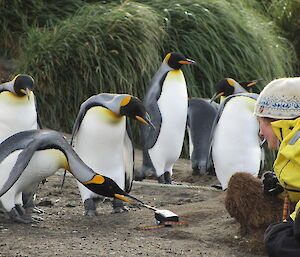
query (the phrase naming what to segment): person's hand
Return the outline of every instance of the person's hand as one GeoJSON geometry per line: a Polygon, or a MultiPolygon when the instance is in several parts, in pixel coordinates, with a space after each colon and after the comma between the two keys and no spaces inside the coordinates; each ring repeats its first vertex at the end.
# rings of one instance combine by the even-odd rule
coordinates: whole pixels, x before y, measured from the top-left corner
{"type": "Polygon", "coordinates": [[[263,174],[263,188],[264,192],[266,195],[270,195],[274,196],[279,194],[284,191],[284,189],[280,184],[277,178],[275,173],[273,172],[267,172],[263,174]]]}

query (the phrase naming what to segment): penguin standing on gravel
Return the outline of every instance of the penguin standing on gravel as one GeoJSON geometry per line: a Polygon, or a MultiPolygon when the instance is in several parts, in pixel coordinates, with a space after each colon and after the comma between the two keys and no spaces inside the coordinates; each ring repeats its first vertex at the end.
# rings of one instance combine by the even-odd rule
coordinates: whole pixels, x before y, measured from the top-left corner
{"type": "MultiPolygon", "coordinates": [[[[0,84],[0,142],[4,141],[5,139],[14,134],[21,131],[42,128],[37,109],[37,104],[35,96],[33,92],[34,84],[34,79],[30,76],[26,74],[18,74],[11,81],[0,84]]],[[[34,205],[33,200],[33,196],[37,188],[32,188],[32,192],[23,195],[25,204],[25,207],[28,212],[31,212],[34,205]]]]}
{"type": "Polygon", "coordinates": [[[146,126],[142,126],[141,132],[143,141],[143,164],[140,171],[136,178],[142,179],[154,171],[159,183],[164,183],[171,184],[172,171],[174,164],[179,157],[182,149],[186,125],[188,100],[186,84],[184,76],[180,68],[185,64],[194,64],[194,61],[186,58],[181,53],[172,52],[167,54],[151,82],[151,85],[145,96],[144,103],[147,111],[150,115],[152,121],[156,129],[155,130],[146,126]]]}
{"type": "Polygon", "coordinates": [[[65,138],[56,131],[36,130],[27,130],[13,135],[0,144],[0,168],[1,172],[0,191],[0,202],[12,220],[22,223],[30,223],[34,221],[30,214],[26,213],[23,208],[22,194],[27,192],[37,185],[44,179],[52,175],[60,168],[64,168],[70,171],[80,183],[95,193],[100,194],[104,196],[117,198],[125,201],[130,202],[125,196],[135,199],[122,190],[112,179],[95,172],[82,161],[65,138]]]}
{"type": "Polygon", "coordinates": [[[209,104],[209,100],[201,98],[196,98],[192,97],[188,101],[187,131],[189,136],[189,150],[192,167],[193,171],[192,175],[203,175],[206,171],[210,174],[214,174],[214,169],[213,164],[211,158],[207,159],[210,144],[209,141],[210,135],[213,125],[214,120],[217,114],[220,105],[214,102],[209,104]]]}
{"type": "Polygon", "coordinates": [[[220,96],[227,96],[221,103],[220,108],[214,122],[211,137],[211,153],[217,177],[221,184],[223,191],[227,188],[230,177],[237,172],[248,172],[254,176],[258,175],[260,168],[262,155],[261,142],[259,135],[259,125],[257,120],[253,114],[255,102],[258,96],[257,94],[249,93],[235,81],[232,79],[226,79],[217,84],[216,92],[211,99],[211,102],[220,96]]]}
{"type": "MultiPolygon", "coordinates": [[[[147,125],[152,124],[143,104],[138,98],[125,94],[106,94],[102,93],[91,97],[82,104],[73,128],[71,143],[77,153],[86,164],[93,169],[101,171],[103,175],[107,176],[117,183],[120,188],[127,192],[131,190],[133,178],[134,155],[134,151],[130,136],[130,129],[127,117],[137,120],[147,125]]],[[[79,183],[78,184],[85,210],[85,215],[92,216],[97,215],[96,207],[94,199],[100,197],[79,183]]],[[[115,198],[113,202],[114,212],[121,212],[126,210],[122,201],[115,198]]]]}

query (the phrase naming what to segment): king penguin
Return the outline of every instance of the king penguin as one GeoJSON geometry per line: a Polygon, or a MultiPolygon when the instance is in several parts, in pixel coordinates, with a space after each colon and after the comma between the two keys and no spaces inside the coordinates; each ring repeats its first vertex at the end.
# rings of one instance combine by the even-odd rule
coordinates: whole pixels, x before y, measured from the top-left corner
{"type": "Polygon", "coordinates": [[[37,105],[34,93],[33,92],[34,85],[34,81],[32,77],[28,75],[24,74],[18,74],[13,80],[0,84],[0,142],[1,142],[10,136],[18,132],[26,130],[37,129],[41,125],[40,122],[37,110],[37,105]]]}
{"type": "Polygon", "coordinates": [[[217,84],[216,92],[211,99],[211,102],[220,96],[227,96],[221,103],[220,108],[214,122],[210,139],[211,141],[211,153],[217,177],[221,184],[223,190],[227,189],[228,183],[231,176],[237,172],[247,172],[256,177],[259,173],[262,155],[261,142],[259,135],[259,125],[257,120],[253,114],[255,103],[258,95],[253,93],[249,93],[233,79],[225,79],[217,84]]]}
{"type": "Polygon", "coordinates": [[[34,222],[30,214],[24,212],[21,194],[30,190],[37,185],[44,179],[54,174],[60,167],[69,170],[74,177],[87,188],[95,193],[108,197],[112,197],[120,199],[124,201],[131,202],[126,196],[136,199],[130,196],[125,192],[111,179],[105,176],[99,174],[102,172],[98,170],[97,173],[85,164],[76,153],[71,146],[61,134],[55,131],[49,130],[27,130],[13,135],[0,144],[0,168],[1,172],[0,191],[0,201],[5,210],[13,221],[24,223],[29,223],[34,222]]]}
{"type": "Polygon", "coordinates": [[[193,171],[192,175],[202,175],[207,172],[210,174],[214,174],[214,169],[213,164],[211,159],[207,159],[210,144],[209,143],[210,134],[212,129],[214,120],[217,114],[220,105],[214,102],[210,103],[208,99],[200,98],[194,98],[189,98],[188,103],[187,130],[189,138],[189,148],[190,158],[192,166],[193,171]]]}
{"type": "MultiPolygon", "coordinates": [[[[134,161],[134,150],[130,134],[130,129],[128,117],[140,121],[145,124],[152,124],[143,104],[138,98],[125,94],[111,94],[103,93],[91,97],[81,105],[77,118],[73,127],[71,143],[77,153],[88,166],[95,170],[101,170],[103,175],[107,176],[117,183],[117,185],[125,191],[130,192],[132,186],[134,161]]],[[[78,184],[85,210],[85,215],[92,216],[97,215],[96,207],[94,199],[100,197],[79,183],[78,184]]],[[[123,205],[122,201],[114,198],[113,205],[114,212],[121,212],[126,210],[123,205]]]]}
{"type": "Polygon", "coordinates": [[[187,107],[188,103],[187,90],[185,79],[183,73],[180,69],[184,64],[194,64],[194,61],[186,58],[180,53],[173,52],[166,55],[160,67],[152,79],[150,87],[145,96],[144,102],[146,109],[150,116],[156,129],[155,130],[146,126],[142,126],[141,131],[143,142],[143,164],[136,179],[142,179],[154,171],[159,183],[164,183],[171,184],[172,169],[181,152],[184,138],[187,116],[187,107]]]}
{"type": "MultiPolygon", "coordinates": [[[[42,128],[37,108],[37,102],[35,96],[33,92],[34,86],[34,79],[30,75],[24,74],[17,74],[11,81],[0,84],[0,142],[1,142],[10,136],[16,133],[21,131],[42,128]]],[[[23,195],[25,203],[26,201],[25,207],[28,212],[31,212],[34,206],[33,200],[33,196],[37,188],[32,188],[32,192],[28,193],[27,195],[23,195]]]]}

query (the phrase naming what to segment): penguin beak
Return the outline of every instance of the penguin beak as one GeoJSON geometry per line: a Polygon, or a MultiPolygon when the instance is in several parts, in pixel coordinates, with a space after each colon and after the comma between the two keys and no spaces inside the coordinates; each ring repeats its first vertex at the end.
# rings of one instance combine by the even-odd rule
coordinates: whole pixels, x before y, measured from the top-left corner
{"type": "Polygon", "coordinates": [[[30,98],[30,91],[27,87],[26,89],[21,89],[20,91],[26,95],[27,95],[28,101],[30,98]]]}
{"type": "Polygon", "coordinates": [[[125,202],[132,204],[134,204],[134,202],[133,202],[122,195],[118,194],[114,194],[114,197],[119,199],[125,202]]]}
{"type": "Polygon", "coordinates": [[[145,119],[139,116],[135,116],[135,118],[145,124],[150,126],[151,127],[155,130],[156,129],[150,118],[149,114],[147,113],[146,112],[145,119]]]}
{"type": "Polygon", "coordinates": [[[219,94],[216,92],[215,92],[210,100],[210,104],[211,103],[215,100],[217,99],[225,93],[223,92],[219,93],[219,94]]]}
{"type": "Polygon", "coordinates": [[[187,59],[179,61],[180,64],[196,64],[196,62],[190,59],[187,59]]]}
{"type": "Polygon", "coordinates": [[[254,85],[255,83],[256,85],[258,81],[257,80],[252,82],[248,84],[247,83],[247,87],[250,87],[254,85]]]}

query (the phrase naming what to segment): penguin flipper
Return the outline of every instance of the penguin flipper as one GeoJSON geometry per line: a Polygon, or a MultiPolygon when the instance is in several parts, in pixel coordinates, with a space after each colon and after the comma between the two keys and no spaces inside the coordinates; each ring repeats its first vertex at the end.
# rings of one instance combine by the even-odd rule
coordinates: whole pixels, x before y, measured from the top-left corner
{"type": "Polygon", "coordinates": [[[155,129],[145,124],[142,124],[142,133],[143,143],[144,141],[143,146],[145,149],[149,149],[153,147],[156,142],[160,132],[161,124],[162,120],[161,113],[158,106],[157,102],[152,103],[146,107],[147,111],[150,116],[151,120],[155,127],[155,129]]]}
{"type": "Polygon", "coordinates": [[[43,129],[43,127],[40,117],[38,110],[38,106],[35,95],[34,97],[35,106],[37,117],[38,130],[39,129],[43,129]]]}
{"type": "Polygon", "coordinates": [[[15,134],[3,141],[0,145],[0,162],[2,162],[8,155],[17,150],[23,149],[27,147],[32,141],[37,134],[39,133],[38,130],[29,130],[27,131],[23,131],[15,134]]]}
{"type": "Polygon", "coordinates": [[[134,149],[131,138],[131,133],[130,128],[128,122],[129,122],[127,117],[126,120],[126,130],[124,142],[123,154],[125,163],[125,192],[129,193],[132,187],[132,185],[134,174],[134,149]]]}
{"type": "Polygon", "coordinates": [[[19,154],[16,162],[11,171],[7,180],[3,186],[0,191],[0,197],[8,191],[15,183],[19,178],[27,166],[36,150],[37,150],[37,144],[33,143],[31,143],[19,154]]]}

